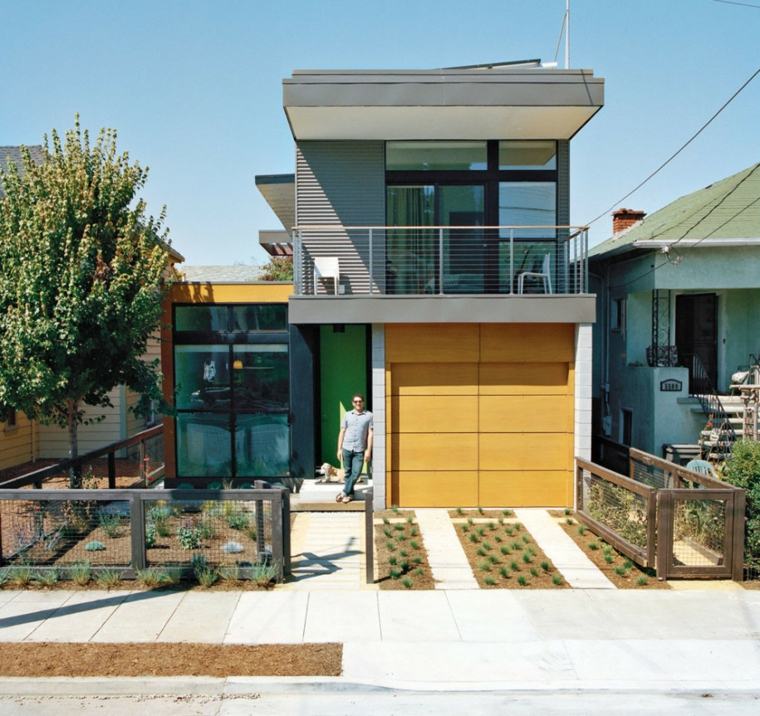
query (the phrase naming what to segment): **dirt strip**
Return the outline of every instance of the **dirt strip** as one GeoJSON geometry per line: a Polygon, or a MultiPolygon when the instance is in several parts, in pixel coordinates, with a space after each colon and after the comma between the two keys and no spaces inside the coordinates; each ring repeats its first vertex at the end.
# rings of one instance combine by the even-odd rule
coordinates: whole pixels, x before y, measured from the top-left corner
{"type": "Polygon", "coordinates": [[[168,643],[131,644],[51,643],[35,643],[4,644],[0,650],[0,677],[76,677],[95,676],[114,677],[155,676],[337,676],[341,674],[342,645],[337,643],[274,645],[231,645],[168,643]]]}

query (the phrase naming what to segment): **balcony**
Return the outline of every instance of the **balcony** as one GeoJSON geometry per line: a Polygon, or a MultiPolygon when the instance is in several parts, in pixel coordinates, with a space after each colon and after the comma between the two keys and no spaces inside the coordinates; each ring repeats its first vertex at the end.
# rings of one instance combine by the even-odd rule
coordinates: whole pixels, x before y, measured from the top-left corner
{"type": "Polygon", "coordinates": [[[291,300],[291,322],[324,322],[472,321],[593,321],[593,297],[588,294],[587,227],[559,226],[366,226],[312,225],[293,228],[295,296],[291,300]],[[324,302],[325,308],[315,308],[318,302],[324,302]],[[559,313],[551,309],[562,306],[559,313]]]}

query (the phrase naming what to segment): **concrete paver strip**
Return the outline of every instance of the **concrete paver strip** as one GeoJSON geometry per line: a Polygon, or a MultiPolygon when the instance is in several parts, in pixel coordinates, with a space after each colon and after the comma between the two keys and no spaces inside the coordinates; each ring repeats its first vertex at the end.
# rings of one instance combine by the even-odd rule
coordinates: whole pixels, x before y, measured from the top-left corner
{"type": "Polygon", "coordinates": [[[158,636],[158,642],[200,642],[221,643],[226,634],[241,595],[239,592],[187,592],[158,636]]]}
{"type": "Polygon", "coordinates": [[[364,580],[364,536],[363,513],[339,512],[312,513],[300,513],[296,520],[291,542],[292,563],[291,567],[292,581],[281,588],[299,590],[337,589],[351,590],[360,588],[364,580]]]}
{"type": "Polygon", "coordinates": [[[383,641],[459,641],[461,637],[445,593],[441,591],[418,591],[414,592],[380,591],[378,595],[379,613],[383,641]]]}
{"type": "Polygon", "coordinates": [[[446,595],[455,621],[462,640],[470,642],[520,642],[537,640],[537,633],[530,621],[528,613],[519,599],[516,598],[515,590],[447,590],[446,595]]]}
{"type": "Polygon", "coordinates": [[[86,642],[97,632],[127,596],[126,592],[92,591],[73,592],[68,600],[26,637],[26,641],[86,642]]]}
{"type": "Polygon", "coordinates": [[[287,591],[275,591],[271,592],[253,592],[241,594],[239,602],[230,622],[223,643],[259,644],[272,643],[298,643],[303,642],[309,598],[309,592],[287,591]]]}
{"type": "Polygon", "coordinates": [[[381,639],[380,622],[378,608],[378,593],[369,591],[335,592],[322,591],[310,593],[304,636],[304,641],[308,643],[318,642],[377,641],[381,639]]]}
{"type": "Polygon", "coordinates": [[[125,641],[140,642],[151,642],[157,639],[184,596],[184,593],[176,591],[164,592],[133,592],[120,604],[103,625],[92,637],[91,641],[106,643],[125,641]]]}
{"type": "Polygon", "coordinates": [[[523,508],[514,510],[518,518],[530,532],[538,544],[562,575],[571,587],[587,589],[617,589],[614,585],[583,552],[578,546],[551,517],[546,510],[535,508],[523,508]]]}
{"type": "Polygon", "coordinates": [[[436,581],[436,589],[479,589],[478,584],[473,574],[466,556],[446,510],[442,509],[416,509],[416,516],[427,553],[433,576],[436,581]]]}

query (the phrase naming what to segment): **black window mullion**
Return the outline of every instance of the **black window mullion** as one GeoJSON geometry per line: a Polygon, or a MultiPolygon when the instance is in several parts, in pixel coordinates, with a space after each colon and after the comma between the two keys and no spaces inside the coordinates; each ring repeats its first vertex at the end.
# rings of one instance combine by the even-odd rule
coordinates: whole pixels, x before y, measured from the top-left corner
{"type": "Polygon", "coordinates": [[[234,346],[230,345],[228,349],[228,357],[230,368],[229,372],[230,388],[230,406],[229,419],[230,441],[231,450],[230,454],[231,464],[231,474],[233,478],[237,477],[237,468],[235,436],[236,420],[235,384],[234,375],[234,346]]]}

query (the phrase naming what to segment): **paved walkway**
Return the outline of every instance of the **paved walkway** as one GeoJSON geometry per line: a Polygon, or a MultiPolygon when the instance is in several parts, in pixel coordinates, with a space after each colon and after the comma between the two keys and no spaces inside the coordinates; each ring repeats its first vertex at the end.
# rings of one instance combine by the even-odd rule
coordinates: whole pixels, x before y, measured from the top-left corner
{"type": "Polygon", "coordinates": [[[470,567],[466,556],[448,514],[446,509],[423,509],[417,508],[415,512],[428,557],[433,577],[436,581],[436,589],[478,589],[479,587],[470,567]]]}
{"type": "Polygon", "coordinates": [[[644,688],[760,688],[760,592],[605,590],[465,590],[412,592],[354,591],[342,592],[318,591],[230,592],[0,592],[0,641],[53,641],[144,642],[173,641],[258,644],[338,641],[344,643],[343,682],[427,689],[455,689],[644,688]]]}
{"type": "Polygon", "coordinates": [[[291,564],[292,580],[279,589],[312,590],[352,590],[364,587],[368,589],[377,588],[372,585],[365,585],[365,557],[364,512],[300,512],[296,518],[291,536],[291,564]]]}
{"type": "Polygon", "coordinates": [[[571,587],[587,589],[616,589],[615,585],[608,579],[556,522],[546,510],[540,509],[523,508],[515,510],[516,516],[525,526],[571,587]]]}

